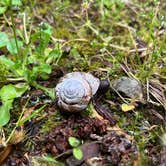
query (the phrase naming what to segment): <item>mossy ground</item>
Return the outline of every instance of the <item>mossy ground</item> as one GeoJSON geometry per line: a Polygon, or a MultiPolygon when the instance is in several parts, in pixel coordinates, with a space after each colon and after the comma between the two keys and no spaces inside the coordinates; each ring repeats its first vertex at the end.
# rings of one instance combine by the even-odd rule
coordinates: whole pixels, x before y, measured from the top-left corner
{"type": "MultiPolygon", "coordinates": [[[[74,71],[81,71],[90,72],[101,79],[109,79],[110,81],[121,76],[129,76],[135,78],[141,82],[144,93],[143,101],[137,103],[135,109],[128,112],[123,112],[120,105],[124,103],[123,98],[119,97],[111,90],[105,95],[105,99],[115,117],[120,128],[121,128],[131,136],[136,143],[139,152],[138,165],[153,165],[162,163],[162,153],[166,145],[162,143],[161,138],[165,132],[166,110],[166,44],[166,10],[166,1],[150,0],[146,1],[142,0],[91,0],[80,1],[68,0],[63,1],[59,0],[55,1],[47,0],[42,1],[36,0],[24,1],[25,5],[20,8],[15,15],[16,28],[18,35],[23,32],[21,14],[25,12],[27,21],[26,26],[27,31],[31,31],[31,35],[42,21],[52,26],[53,32],[51,37],[52,41],[48,46],[47,50],[54,48],[59,44],[62,51],[62,55],[56,62],[52,64],[52,75],[55,79],[51,78],[45,81],[39,80],[43,85],[53,87],[56,83],[59,77],[57,73],[66,73],[74,71]]],[[[62,115],[52,112],[48,114],[42,111],[37,115],[38,119],[37,121],[45,116],[49,116],[48,121],[44,123],[40,132],[48,132],[51,127],[61,122],[62,115]]],[[[18,108],[17,100],[11,112],[11,121],[3,129],[6,136],[10,135],[11,131],[19,117],[21,108],[18,108]]],[[[0,30],[7,32],[11,37],[12,34],[3,15],[2,14],[0,30]]],[[[8,83],[3,76],[5,72],[5,68],[0,68],[0,78],[2,78],[3,85],[8,83]]],[[[29,146],[33,143],[27,138],[26,146],[27,152],[29,146]]],[[[8,50],[2,49],[1,54],[9,56],[8,50]]],[[[5,17],[10,18],[10,13],[6,13],[5,17]]],[[[127,100],[128,104],[136,101],[127,100]]],[[[39,103],[37,101],[34,105],[39,103]]]]}

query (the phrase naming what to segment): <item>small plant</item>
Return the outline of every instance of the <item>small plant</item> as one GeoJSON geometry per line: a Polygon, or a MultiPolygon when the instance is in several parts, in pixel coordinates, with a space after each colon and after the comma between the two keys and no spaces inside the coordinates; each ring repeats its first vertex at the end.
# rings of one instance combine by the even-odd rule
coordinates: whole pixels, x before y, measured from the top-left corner
{"type": "Polygon", "coordinates": [[[4,14],[8,9],[9,8],[15,8],[21,6],[22,4],[21,0],[1,0],[0,5],[0,14],[4,14]]]}
{"type": "Polygon", "coordinates": [[[29,87],[28,85],[24,84],[19,84],[15,85],[11,84],[10,84],[3,86],[0,90],[0,96],[2,104],[2,106],[0,108],[0,127],[3,126],[8,123],[9,119],[10,119],[10,115],[9,111],[12,107],[12,104],[15,98],[20,97],[21,97],[21,96],[29,87]]]}
{"type": "Polygon", "coordinates": [[[13,7],[22,5],[22,1],[8,0],[3,0],[0,4],[0,14],[3,14],[5,20],[9,25],[12,31],[14,37],[10,37],[6,32],[0,32],[0,48],[4,50],[4,54],[8,55],[0,55],[0,65],[3,66],[0,70],[1,74],[0,75],[0,82],[6,86],[1,86],[0,93],[0,98],[2,102],[2,106],[0,106],[0,127],[6,125],[10,119],[10,115],[9,111],[12,107],[12,104],[15,98],[20,97],[27,90],[31,87],[34,87],[42,90],[49,96],[53,99],[55,98],[54,92],[54,88],[47,88],[37,83],[38,78],[45,80],[49,77],[49,75],[52,71],[53,63],[57,64],[60,59],[62,54],[61,48],[57,42],[53,48],[48,48],[50,42],[54,42],[51,39],[52,31],[52,27],[48,24],[42,22],[35,30],[32,34],[27,32],[26,21],[26,14],[24,13],[22,14],[23,22],[23,32],[16,28],[14,21],[13,7]],[[11,20],[8,19],[5,15],[6,11],[10,12],[10,16],[11,20]],[[3,13],[2,11],[2,7],[5,7],[3,13]],[[20,80],[22,83],[21,85],[19,84],[20,80]]]}
{"type": "Polygon", "coordinates": [[[76,159],[81,160],[83,158],[83,154],[82,150],[78,147],[80,144],[80,142],[77,138],[73,137],[69,137],[68,142],[69,140],[69,144],[73,147],[73,155],[76,159]]]}

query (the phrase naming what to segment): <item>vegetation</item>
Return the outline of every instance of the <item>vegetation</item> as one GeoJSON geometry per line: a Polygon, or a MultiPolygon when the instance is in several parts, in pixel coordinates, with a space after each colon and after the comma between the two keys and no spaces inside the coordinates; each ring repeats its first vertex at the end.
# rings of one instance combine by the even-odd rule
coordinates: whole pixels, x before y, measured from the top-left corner
{"type": "MultiPolygon", "coordinates": [[[[78,2],[74,0],[46,0],[42,1],[36,0],[1,0],[0,5],[0,97],[1,101],[0,112],[0,127],[1,133],[0,144],[6,146],[12,143],[17,128],[26,125],[30,121],[43,120],[46,116],[48,118],[38,132],[41,134],[47,132],[60,123],[64,116],[58,112],[46,114],[45,109],[55,101],[54,87],[59,77],[58,73],[66,73],[74,71],[80,71],[91,72],[101,79],[108,79],[111,81],[122,76],[132,77],[141,82],[144,94],[142,100],[130,99],[118,95],[110,90],[104,97],[105,101],[114,115],[120,128],[130,135],[135,142],[139,152],[138,165],[142,165],[159,163],[157,154],[152,154],[150,150],[162,152],[165,146],[165,142],[166,100],[166,35],[166,10],[165,12],[166,2],[163,0],[95,0],[83,0],[78,2]],[[42,90],[45,94],[48,101],[44,101],[37,96],[38,100],[33,106],[33,110],[28,109],[33,95],[28,95],[35,91],[42,90]],[[31,97],[27,97],[25,102],[22,101],[26,95],[31,97]]],[[[74,136],[69,138],[69,143],[73,149],[74,156],[80,160],[82,157],[82,151],[77,147],[80,143],[74,136]]],[[[47,163],[58,164],[56,157],[44,156],[39,159],[47,163]]],[[[28,145],[31,146],[31,142],[26,134],[26,129],[23,129],[24,137],[18,142],[26,141],[25,146],[28,152],[28,145]]],[[[93,112],[93,107],[91,104],[87,111],[93,112]]],[[[84,116],[92,116],[86,112],[84,116]]],[[[38,163],[40,161],[34,160],[38,163]]]]}

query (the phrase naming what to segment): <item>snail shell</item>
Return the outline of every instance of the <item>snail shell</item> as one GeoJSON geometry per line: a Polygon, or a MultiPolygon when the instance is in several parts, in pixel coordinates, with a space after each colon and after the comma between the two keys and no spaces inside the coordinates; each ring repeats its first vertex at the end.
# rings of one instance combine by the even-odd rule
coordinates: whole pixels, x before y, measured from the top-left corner
{"type": "Polygon", "coordinates": [[[64,77],[63,76],[60,80],[55,89],[57,98],[58,100],[58,106],[64,110],[68,111],[69,112],[78,112],[87,108],[88,105],[90,100],[92,97],[97,91],[100,84],[100,80],[89,73],[79,72],[74,72],[66,74],[64,77]]]}

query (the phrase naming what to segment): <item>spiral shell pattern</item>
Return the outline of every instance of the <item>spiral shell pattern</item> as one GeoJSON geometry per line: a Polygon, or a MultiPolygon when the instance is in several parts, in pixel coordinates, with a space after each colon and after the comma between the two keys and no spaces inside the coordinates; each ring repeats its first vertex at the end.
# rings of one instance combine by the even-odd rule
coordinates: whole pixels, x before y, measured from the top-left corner
{"type": "Polygon", "coordinates": [[[58,106],[64,110],[71,112],[77,112],[86,109],[91,98],[96,92],[99,86],[100,82],[100,80],[89,73],[79,72],[74,72],[66,74],[64,77],[63,76],[60,80],[55,89],[57,98],[58,100],[58,106]]]}

